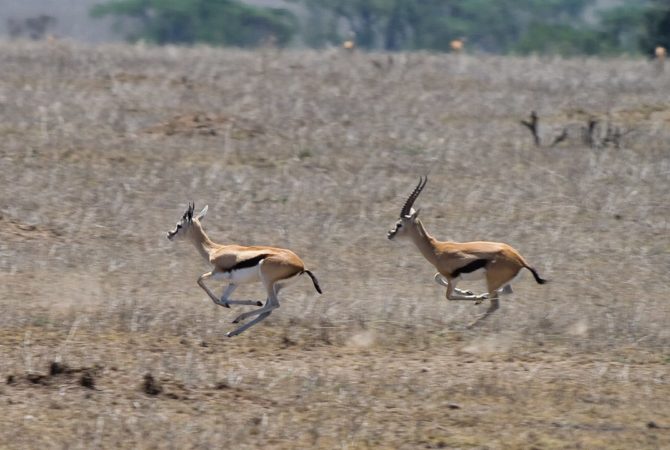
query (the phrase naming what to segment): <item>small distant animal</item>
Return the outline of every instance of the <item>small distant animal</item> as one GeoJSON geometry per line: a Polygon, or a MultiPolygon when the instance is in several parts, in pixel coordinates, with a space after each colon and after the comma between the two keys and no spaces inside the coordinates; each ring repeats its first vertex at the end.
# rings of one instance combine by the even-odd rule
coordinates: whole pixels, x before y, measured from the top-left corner
{"type": "Polygon", "coordinates": [[[464,49],[465,42],[466,38],[458,38],[460,39],[455,39],[451,41],[450,42],[450,46],[451,52],[456,53],[461,53],[464,49]]]}
{"type": "Polygon", "coordinates": [[[662,46],[656,46],[654,54],[655,54],[655,58],[660,60],[660,59],[664,60],[666,58],[667,54],[667,50],[662,46]]]}
{"type": "Polygon", "coordinates": [[[490,299],[491,304],[485,313],[469,324],[469,329],[487,317],[499,308],[499,294],[512,294],[511,282],[523,268],[530,270],[537,283],[543,284],[548,281],[541,278],[536,270],[530,266],[517,250],[504,243],[480,241],[463,243],[437,240],[429,234],[418,217],[420,211],[413,208],[413,204],[426,185],[428,177],[421,177],[419,182],[402,207],[399,220],[387,234],[389,240],[404,238],[411,240],[423,255],[437,270],[434,281],[447,288],[446,295],[447,300],[469,300],[478,305],[486,299],[490,299]],[[470,291],[464,291],[456,288],[456,284],[461,280],[486,279],[488,293],[477,295],[470,291]]]}
{"type": "Polygon", "coordinates": [[[352,31],[351,31],[347,33],[347,38],[343,41],[342,46],[343,49],[347,51],[352,51],[356,49],[356,33],[352,31]]]}
{"type": "Polygon", "coordinates": [[[233,244],[218,244],[213,242],[204,231],[201,222],[208,210],[207,205],[199,213],[194,215],[194,204],[189,203],[188,208],[173,230],[167,232],[167,238],[171,241],[182,239],[189,240],[196,248],[202,257],[206,259],[213,267],[211,271],[205,273],[198,278],[197,283],[208,295],[216,305],[228,308],[232,305],[254,305],[263,307],[238,315],[232,323],[237,323],[250,317],[258,316],[251,321],[228,333],[228,337],[235,336],[268,317],[279,305],[278,293],[287,283],[304,274],[310,277],[317,292],[321,295],[322,291],[315,274],[305,268],[303,261],[294,253],[287,249],[263,246],[244,246],[233,244]],[[250,300],[231,300],[230,296],[239,284],[261,282],[267,291],[267,301],[264,306],[262,302],[250,300]],[[210,278],[214,280],[221,280],[229,283],[219,299],[203,282],[210,278]]]}
{"type": "Polygon", "coordinates": [[[654,56],[653,61],[655,68],[656,72],[659,74],[663,73],[665,68],[665,62],[667,54],[667,51],[665,47],[659,45],[655,47],[654,52],[654,56]]]}

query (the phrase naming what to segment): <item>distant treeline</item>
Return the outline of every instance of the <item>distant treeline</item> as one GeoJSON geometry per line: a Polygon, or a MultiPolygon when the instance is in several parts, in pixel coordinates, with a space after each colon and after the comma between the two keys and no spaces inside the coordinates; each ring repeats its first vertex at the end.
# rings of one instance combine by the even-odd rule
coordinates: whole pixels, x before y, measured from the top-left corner
{"type": "Polygon", "coordinates": [[[622,2],[617,6],[601,9],[595,9],[596,0],[285,0],[290,9],[254,6],[239,0],[110,0],[94,7],[91,14],[95,17],[112,15],[130,40],[144,40],[160,44],[173,43],[191,44],[202,43],[248,47],[269,44],[284,46],[297,45],[319,48],[351,40],[359,48],[393,51],[426,49],[447,52],[453,39],[465,40],[467,49],[497,53],[548,53],[568,55],[587,54],[651,53],[656,45],[670,46],[670,0],[641,0],[622,2]]]}

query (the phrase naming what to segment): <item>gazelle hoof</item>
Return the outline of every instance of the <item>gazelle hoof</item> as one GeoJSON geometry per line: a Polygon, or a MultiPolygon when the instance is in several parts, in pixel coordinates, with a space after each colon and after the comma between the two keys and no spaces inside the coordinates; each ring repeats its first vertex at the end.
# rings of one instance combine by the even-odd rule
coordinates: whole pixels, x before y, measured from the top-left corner
{"type": "Polygon", "coordinates": [[[258,306],[263,306],[263,303],[261,301],[257,301],[256,304],[258,306]]]}

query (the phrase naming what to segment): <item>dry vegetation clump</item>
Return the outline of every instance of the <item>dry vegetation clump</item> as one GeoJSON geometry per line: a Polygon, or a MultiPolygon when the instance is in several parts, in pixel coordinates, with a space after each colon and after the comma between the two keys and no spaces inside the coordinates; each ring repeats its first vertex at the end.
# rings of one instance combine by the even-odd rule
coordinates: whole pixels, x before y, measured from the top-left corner
{"type": "MultiPolygon", "coordinates": [[[[0,175],[4,185],[0,195],[0,370],[4,421],[0,421],[0,441],[13,448],[579,448],[667,448],[670,444],[669,370],[670,304],[665,298],[670,260],[670,78],[641,59],[565,59],[423,54],[373,55],[337,52],[160,48],[121,45],[90,48],[70,43],[0,43],[0,175]],[[318,275],[325,295],[317,296],[306,279],[284,290],[282,307],[261,325],[231,340],[224,337],[239,311],[215,307],[194,282],[205,269],[193,248],[168,242],[164,237],[190,200],[211,206],[204,225],[215,241],[284,246],[295,250],[318,275]],[[464,326],[486,306],[446,301],[428,263],[411,246],[388,243],[385,236],[407,194],[421,174],[430,174],[431,183],[418,202],[426,226],[438,239],[495,240],[511,243],[552,283],[538,287],[528,275],[515,283],[515,295],[502,297],[500,310],[475,331],[464,326]],[[605,117],[626,131],[617,146],[589,146],[579,139],[567,139],[553,147],[536,147],[519,122],[535,109],[543,120],[545,137],[586,117],[605,117]]],[[[239,288],[235,298],[260,298],[260,288],[239,288]]]]}
{"type": "Polygon", "coordinates": [[[176,116],[163,123],[156,124],[145,129],[144,131],[150,134],[156,134],[168,136],[178,134],[182,134],[189,137],[195,134],[211,135],[224,134],[229,133],[232,138],[240,139],[252,138],[265,132],[261,126],[253,124],[245,124],[241,121],[233,117],[221,116],[214,116],[204,113],[195,113],[176,116]]]}

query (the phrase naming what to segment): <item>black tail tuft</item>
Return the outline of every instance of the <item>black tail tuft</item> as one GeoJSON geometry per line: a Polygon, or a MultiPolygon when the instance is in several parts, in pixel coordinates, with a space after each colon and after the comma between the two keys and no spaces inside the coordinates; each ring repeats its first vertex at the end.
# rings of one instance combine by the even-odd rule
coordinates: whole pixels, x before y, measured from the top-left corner
{"type": "Polygon", "coordinates": [[[311,279],[317,292],[322,295],[322,291],[318,281],[314,274],[309,270],[305,269],[303,272],[303,273],[307,273],[308,275],[311,279]]]}
{"type": "Polygon", "coordinates": [[[530,270],[535,280],[538,284],[544,284],[548,282],[550,280],[548,280],[541,278],[535,269],[531,267],[527,267],[528,270],[530,270]]]}

